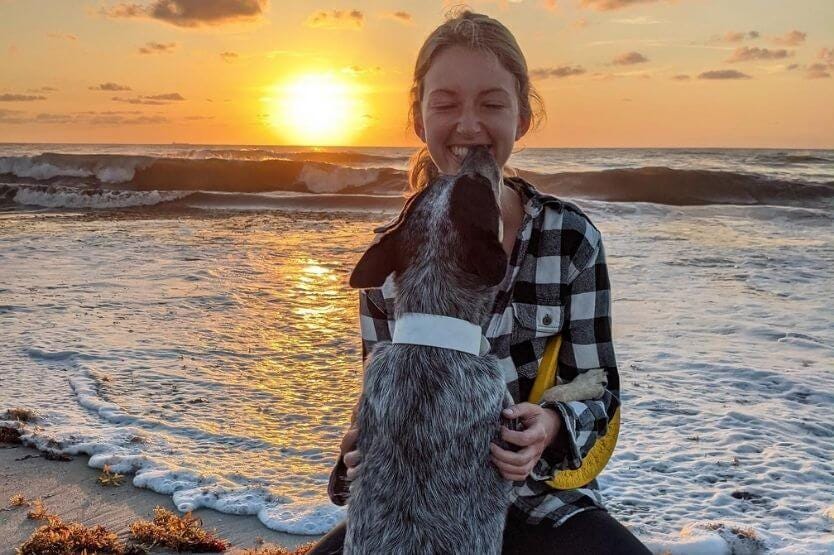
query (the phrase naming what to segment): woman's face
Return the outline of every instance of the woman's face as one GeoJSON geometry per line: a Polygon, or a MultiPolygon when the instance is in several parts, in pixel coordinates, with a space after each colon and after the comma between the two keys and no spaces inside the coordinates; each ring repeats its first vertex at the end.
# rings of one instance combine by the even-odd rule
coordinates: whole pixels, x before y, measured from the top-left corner
{"type": "Polygon", "coordinates": [[[494,54],[459,46],[443,49],[434,59],[424,79],[420,114],[414,123],[416,133],[426,143],[431,158],[443,174],[456,174],[470,145],[487,145],[499,167],[503,168],[510,156],[514,143],[525,134],[529,126],[529,120],[520,117],[515,77],[502,66],[494,54]]]}

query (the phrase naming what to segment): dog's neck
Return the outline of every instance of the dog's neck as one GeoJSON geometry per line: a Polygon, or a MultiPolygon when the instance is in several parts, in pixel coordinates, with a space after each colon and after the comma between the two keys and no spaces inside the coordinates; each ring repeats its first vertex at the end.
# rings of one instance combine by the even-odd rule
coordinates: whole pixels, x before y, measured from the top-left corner
{"type": "Polygon", "coordinates": [[[482,357],[490,351],[490,344],[482,334],[481,327],[468,321],[450,317],[431,314],[411,313],[404,313],[397,318],[391,343],[396,344],[405,344],[429,346],[454,350],[482,357]]]}

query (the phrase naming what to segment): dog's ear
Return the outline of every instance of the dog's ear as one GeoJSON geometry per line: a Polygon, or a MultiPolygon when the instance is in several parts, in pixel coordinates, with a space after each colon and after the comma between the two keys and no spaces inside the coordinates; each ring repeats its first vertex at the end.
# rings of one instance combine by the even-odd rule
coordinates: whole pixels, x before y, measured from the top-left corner
{"type": "Polygon", "coordinates": [[[491,287],[499,284],[505,275],[507,264],[507,257],[498,238],[500,211],[493,192],[491,183],[485,177],[464,175],[458,178],[452,189],[450,208],[451,221],[462,241],[462,261],[466,270],[479,276],[484,284],[491,287]]]}
{"type": "Polygon", "coordinates": [[[352,288],[363,289],[381,287],[389,275],[400,267],[399,260],[398,237],[399,233],[396,229],[388,231],[367,249],[355,267],[348,282],[352,288]]]}
{"type": "Polygon", "coordinates": [[[373,231],[382,234],[368,249],[359,260],[351,275],[349,282],[351,287],[361,289],[381,287],[389,274],[403,269],[407,261],[402,246],[401,236],[406,220],[416,207],[425,190],[411,196],[405,203],[403,208],[397,218],[392,222],[377,228],[373,231]]]}

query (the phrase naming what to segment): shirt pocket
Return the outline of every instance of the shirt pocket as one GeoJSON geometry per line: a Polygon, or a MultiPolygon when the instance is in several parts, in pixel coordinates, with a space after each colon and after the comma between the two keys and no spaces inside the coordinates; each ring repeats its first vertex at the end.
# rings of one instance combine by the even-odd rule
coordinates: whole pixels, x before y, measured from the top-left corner
{"type": "Polygon", "coordinates": [[[519,340],[553,336],[561,332],[564,322],[564,306],[556,304],[530,304],[513,302],[512,307],[516,330],[515,336],[519,340]]]}

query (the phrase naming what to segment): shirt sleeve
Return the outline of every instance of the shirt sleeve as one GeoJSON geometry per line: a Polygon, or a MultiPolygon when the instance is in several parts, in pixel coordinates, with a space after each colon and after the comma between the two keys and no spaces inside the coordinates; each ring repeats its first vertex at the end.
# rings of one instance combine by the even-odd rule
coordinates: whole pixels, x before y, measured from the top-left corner
{"type": "Polygon", "coordinates": [[[532,477],[538,480],[550,480],[556,470],[578,469],[598,438],[606,434],[609,422],[620,405],[619,393],[619,378],[611,331],[611,305],[610,286],[602,241],[599,237],[587,262],[577,267],[578,272],[569,285],[565,308],[565,323],[562,333],[562,344],[559,354],[559,372],[562,379],[569,382],[578,375],[594,368],[604,368],[608,382],[602,398],[582,401],[541,403],[543,407],[555,409],[561,416],[562,426],[558,435],[546,449],[533,471],[532,477]]]}
{"type": "MultiPolygon", "coordinates": [[[[384,297],[379,289],[359,290],[359,310],[360,330],[362,345],[362,361],[363,367],[367,364],[369,356],[378,342],[391,340],[391,334],[389,329],[387,312],[384,297]]],[[[342,506],[346,504],[349,497],[349,483],[346,479],[347,466],[340,455],[330,475],[328,486],[328,496],[335,505],[342,506]]]]}

